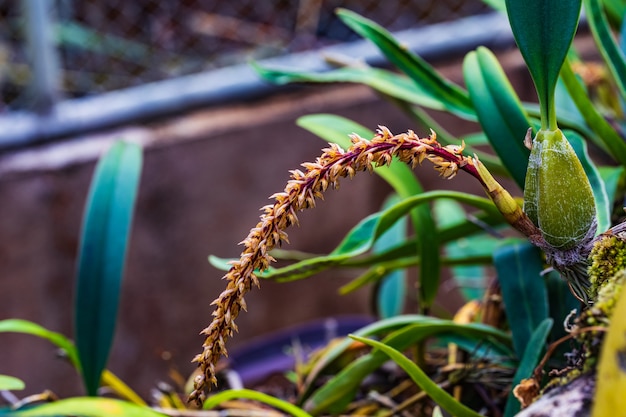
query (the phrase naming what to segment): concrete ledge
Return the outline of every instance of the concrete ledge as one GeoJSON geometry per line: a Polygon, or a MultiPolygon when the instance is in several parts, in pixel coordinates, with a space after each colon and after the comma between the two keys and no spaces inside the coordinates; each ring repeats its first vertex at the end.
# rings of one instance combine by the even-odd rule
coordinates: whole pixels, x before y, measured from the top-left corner
{"type": "MultiPolygon", "coordinates": [[[[0,117],[0,150],[74,135],[183,112],[192,109],[260,97],[278,91],[282,88],[263,82],[247,63],[212,71],[144,85],[85,98],[64,101],[57,104],[50,113],[41,115],[25,112],[12,112],[0,117]]],[[[506,16],[499,13],[491,13],[399,32],[394,35],[410,49],[425,59],[434,60],[447,59],[482,45],[496,49],[514,44],[506,16]]],[[[363,60],[373,66],[384,65],[386,61],[375,46],[365,39],[312,51],[264,60],[262,65],[301,69],[309,71],[327,71],[333,68],[325,61],[325,56],[339,56],[363,60]]]]}

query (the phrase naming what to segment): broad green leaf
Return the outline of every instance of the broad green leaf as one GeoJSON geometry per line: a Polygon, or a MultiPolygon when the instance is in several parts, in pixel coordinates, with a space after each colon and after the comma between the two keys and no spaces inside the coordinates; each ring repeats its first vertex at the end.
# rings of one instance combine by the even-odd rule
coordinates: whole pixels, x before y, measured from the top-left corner
{"type": "Polygon", "coordinates": [[[203,409],[208,410],[220,405],[225,402],[235,399],[247,399],[271,406],[288,414],[295,417],[311,417],[311,415],[297,406],[286,401],[258,391],[247,389],[232,389],[230,390],[222,391],[213,395],[209,396],[203,405],[203,409]]]}
{"type": "Polygon", "coordinates": [[[126,252],[142,161],[141,148],[137,145],[117,141],[101,159],[96,168],[90,189],[83,220],[77,275],[77,286],[75,300],[75,339],[83,377],[88,395],[95,396],[100,383],[101,375],[106,365],[113,338],[118,306],[126,252]]]}
{"type": "Polygon", "coordinates": [[[463,65],[463,73],[470,96],[476,110],[479,121],[488,138],[491,145],[502,161],[519,187],[523,190],[528,160],[530,153],[523,143],[526,132],[531,125],[519,99],[513,89],[496,58],[488,49],[482,47],[466,55],[463,65]]]}
{"type": "MultiPolygon", "coordinates": [[[[407,284],[406,286],[407,275],[406,270],[398,269],[388,271],[376,287],[375,296],[375,301],[376,313],[379,318],[387,318],[399,315],[403,312],[407,293],[407,284]]],[[[383,252],[398,245],[400,243],[406,240],[407,228],[407,224],[406,217],[400,219],[384,233],[380,237],[373,245],[372,250],[374,254],[383,252]]],[[[395,194],[386,199],[382,208],[387,208],[399,202],[400,198],[395,194]]]]}
{"type": "Polygon", "coordinates": [[[329,143],[335,143],[345,149],[349,148],[352,144],[350,137],[351,133],[355,133],[363,138],[370,139],[375,136],[375,132],[368,128],[362,125],[344,117],[332,114],[314,114],[303,116],[297,119],[296,124],[301,127],[313,133],[329,143]]]}
{"type": "MultiPolygon", "coordinates": [[[[542,354],[545,350],[546,341],[553,324],[553,319],[547,318],[542,321],[532,333],[529,338],[518,368],[514,376],[512,386],[514,387],[524,379],[530,377],[538,364],[542,354]]],[[[514,396],[512,390],[510,391],[505,409],[504,417],[512,417],[520,411],[520,406],[519,402],[514,396]]]]}
{"type": "Polygon", "coordinates": [[[585,10],[587,19],[598,48],[604,59],[619,89],[622,99],[626,98],[626,57],[617,43],[614,38],[610,27],[602,8],[600,0],[584,0],[585,10]]]}
{"type": "Polygon", "coordinates": [[[387,31],[382,27],[374,22],[346,9],[338,9],[337,14],[342,21],[359,35],[374,43],[391,63],[403,72],[423,89],[429,91],[432,96],[439,98],[447,110],[460,117],[474,120],[475,114],[468,96],[464,90],[450,81],[443,78],[429,65],[422,59],[403,46],[387,31]]]}
{"type": "Polygon", "coordinates": [[[284,84],[300,82],[319,83],[329,83],[344,82],[364,84],[381,93],[397,99],[436,110],[445,110],[446,106],[439,97],[435,95],[428,89],[423,88],[404,75],[394,73],[387,70],[363,66],[342,68],[323,73],[317,72],[305,72],[268,68],[253,63],[252,66],[260,76],[266,80],[276,84],[284,84]]]}
{"type": "Polygon", "coordinates": [[[388,356],[402,368],[421,389],[425,391],[434,402],[449,413],[457,417],[480,417],[481,415],[460,402],[430,379],[426,373],[421,369],[411,360],[402,354],[401,352],[386,344],[369,339],[356,336],[350,336],[354,339],[378,349],[388,356]]]}
{"type": "Polygon", "coordinates": [[[598,170],[588,154],[586,142],[576,133],[572,131],[566,131],[566,137],[576,154],[582,165],[586,175],[590,181],[595,201],[596,206],[597,234],[603,233],[609,229],[611,225],[611,210],[613,205],[613,201],[609,200],[604,182],[601,177],[598,170]]]}
{"type": "MultiPolygon", "coordinates": [[[[440,274],[439,249],[437,230],[429,206],[423,205],[413,209],[410,214],[416,237],[416,251],[424,261],[420,264],[419,273],[420,278],[419,297],[420,309],[431,305],[438,290],[440,274]]],[[[300,126],[318,135],[326,141],[336,143],[340,146],[348,148],[351,143],[347,134],[354,132],[367,138],[375,135],[362,126],[347,119],[328,115],[315,115],[305,117],[298,120],[300,126]]],[[[403,199],[423,193],[423,188],[408,165],[396,160],[388,166],[378,168],[373,171],[390,184],[398,195],[403,199]]]]}
{"type": "Polygon", "coordinates": [[[594,105],[590,100],[582,84],[577,78],[568,62],[561,69],[561,76],[574,102],[588,125],[596,134],[604,146],[609,151],[609,155],[622,165],[626,167],[626,143],[597,110],[594,105]]]}
{"type": "Polygon", "coordinates": [[[7,390],[21,390],[25,389],[25,385],[23,381],[18,378],[12,376],[4,375],[0,374],[0,391],[7,390]]]}
{"type": "Polygon", "coordinates": [[[81,397],[75,397],[48,403],[21,410],[12,411],[11,417],[46,417],[69,416],[98,417],[163,417],[168,415],[158,412],[148,407],[135,404],[115,399],[105,398],[81,397]]]}
{"type": "Polygon", "coordinates": [[[505,243],[494,252],[494,265],[496,269],[506,313],[512,333],[515,350],[519,358],[523,354],[532,334],[542,321],[548,317],[547,292],[544,280],[541,274],[544,268],[541,253],[538,249],[529,243],[505,243]]]}
{"type": "Polygon", "coordinates": [[[554,130],[556,126],[556,119],[554,97],[554,92],[559,73],[577,28],[582,0],[506,0],[507,12],[515,40],[531,74],[536,87],[541,108],[542,128],[554,130]]]}
{"type": "Polygon", "coordinates": [[[626,350],[626,309],[626,292],[622,289],[611,318],[607,333],[601,346],[597,375],[597,385],[593,403],[592,416],[597,417],[623,415],[626,408],[626,373],[624,358],[626,350]]]}

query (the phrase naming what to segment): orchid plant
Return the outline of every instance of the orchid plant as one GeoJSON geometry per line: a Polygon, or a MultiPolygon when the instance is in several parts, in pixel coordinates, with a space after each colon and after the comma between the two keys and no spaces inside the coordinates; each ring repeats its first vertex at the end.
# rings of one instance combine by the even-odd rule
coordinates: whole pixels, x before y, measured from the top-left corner
{"type": "MultiPolygon", "coordinates": [[[[133,146],[117,145],[99,164],[85,218],[76,307],[76,342],[20,319],[0,321],[0,332],[18,332],[41,336],[60,346],[83,377],[89,397],[68,398],[45,404],[29,398],[1,411],[16,416],[89,415],[177,415],[207,412],[186,407],[226,408],[232,399],[249,399],[297,417],[333,414],[392,415],[408,410],[413,414],[440,416],[443,410],[454,416],[513,415],[540,397],[547,370],[559,370],[547,385],[566,385],[588,374],[600,374],[593,414],[600,417],[626,408],[626,377],[619,365],[626,342],[626,297],[620,293],[626,276],[626,234],[621,207],[626,156],[622,104],[626,98],[626,58],[611,32],[621,32],[626,8],[619,0],[484,0],[509,17],[513,34],[536,87],[538,105],[520,101],[494,54],[482,46],[466,55],[463,65],[465,88],[448,81],[374,22],[344,9],[337,12],[344,23],[374,44],[400,72],[349,64],[324,74],[255,66],[260,75],[271,82],[353,82],[367,84],[406,112],[426,134],[411,131],[395,134],[381,125],[375,132],[346,119],[327,114],[302,117],[297,123],[330,143],[317,158],[293,170],[285,189],[275,194],[244,241],[240,257],[230,261],[212,257],[211,263],[226,270],[227,287],[215,301],[212,320],[202,332],[205,339],[189,392],[172,394],[152,408],[105,368],[111,342],[125,248],[142,155],[133,146]],[[227,341],[237,330],[236,317],[248,308],[243,296],[266,279],[286,281],[311,277],[321,270],[340,267],[366,270],[340,290],[345,293],[370,285],[376,293],[378,320],[316,354],[294,374],[298,398],[287,400],[249,389],[210,391],[213,385],[222,383],[217,364],[227,353],[227,341]],[[330,254],[301,256],[277,247],[287,240],[286,228],[297,225],[299,211],[313,208],[324,193],[365,170],[381,176],[395,191],[381,211],[360,220],[330,254]],[[592,33],[607,69],[598,77],[613,87],[596,96],[588,93],[595,87],[578,79],[585,68],[572,46],[583,3],[592,33]],[[464,175],[481,184],[486,196],[443,190],[425,192],[414,172],[422,163],[432,164],[443,178],[451,180],[464,175]],[[433,315],[442,269],[448,267],[467,301],[451,320],[433,315]],[[404,372],[403,380],[380,398],[355,399],[365,380],[390,359],[404,372]],[[476,123],[477,132],[455,139],[424,110],[441,110],[476,123]],[[416,314],[405,314],[407,267],[417,267],[419,281],[416,314]],[[612,159],[615,164],[599,167],[589,155],[588,146],[612,159]],[[494,265],[496,276],[477,289],[474,280],[488,276],[484,265],[494,265]],[[121,400],[96,397],[101,384],[110,387],[121,400]],[[285,267],[273,267],[274,258],[298,259],[285,267]],[[520,189],[508,191],[498,181],[508,177],[520,189]],[[355,358],[350,351],[356,345],[366,352],[355,358]],[[407,217],[414,233],[406,235],[407,217]]],[[[18,390],[24,385],[17,379],[0,375],[0,390],[18,390]]]]}

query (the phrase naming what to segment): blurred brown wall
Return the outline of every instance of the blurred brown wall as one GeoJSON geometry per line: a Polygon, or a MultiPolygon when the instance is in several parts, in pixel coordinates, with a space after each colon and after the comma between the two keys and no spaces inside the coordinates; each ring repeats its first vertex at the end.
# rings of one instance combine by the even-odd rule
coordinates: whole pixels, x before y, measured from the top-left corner
{"type": "MultiPolygon", "coordinates": [[[[221,109],[208,110],[121,131],[131,137],[138,132],[151,143],[145,150],[145,162],[128,259],[117,331],[109,368],[145,396],[158,381],[167,380],[170,367],[187,376],[195,367],[189,361],[200,349],[202,339],[197,333],[209,323],[212,309],[209,304],[223,288],[222,274],[207,263],[208,254],[229,257],[239,255],[238,243],[258,221],[258,208],[268,203],[267,196],[283,189],[290,169],[298,168],[301,162],[313,160],[326,143],[295,125],[296,116],[320,112],[343,114],[373,129],[381,123],[398,132],[412,128],[424,135],[406,116],[362,86],[319,87],[304,87],[283,95],[221,109]]],[[[72,335],[72,301],[74,266],[82,210],[94,164],[93,160],[56,169],[5,172],[0,180],[1,211],[0,222],[0,318],[24,318],[66,335],[72,335]]],[[[335,290],[354,274],[339,270],[304,281],[278,285],[264,282],[246,298],[249,310],[238,318],[240,332],[229,346],[236,346],[259,334],[310,319],[338,314],[369,314],[369,295],[367,291],[340,298],[335,290]]],[[[362,218],[378,209],[389,188],[374,175],[360,174],[353,181],[344,180],[340,191],[330,191],[316,209],[301,215],[301,227],[289,231],[291,244],[288,248],[322,253],[331,250],[346,232],[362,218]]],[[[0,374],[14,375],[27,381],[26,395],[48,388],[63,396],[82,393],[73,369],[63,360],[57,358],[50,344],[29,336],[2,334],[0,338],[0,374]]],[[[440,179],[428,165],[416,170],[426,188],[448,187],[481,193],[474,184],[465,182],[461,175],[450,183],[440,179]]],[[[532,90],[515,52],[502,55],[507,70],[523,93],[532,90]]],[[[460,60],[438,65],[448,76],[460,82],[460,60]]],[[[472,130],[456,119],[443,117],[444,126],[454,133],[472,130]]],[[[0,167],[5,166],[18,155],[4,155],[0,160],[0,167]]],[[[29,151],[44,156],[49,149],[29,151]]],[[[121,132],[106,132],[112,138],[121,132]]]]}

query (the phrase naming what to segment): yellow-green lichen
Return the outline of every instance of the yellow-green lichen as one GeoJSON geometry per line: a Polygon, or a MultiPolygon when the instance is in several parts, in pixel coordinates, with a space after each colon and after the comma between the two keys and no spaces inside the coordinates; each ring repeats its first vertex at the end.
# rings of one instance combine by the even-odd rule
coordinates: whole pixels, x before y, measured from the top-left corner
{"type": "Polygon", "coordinates": [[[595,243],[589,258],[591,264],[589,268],[589,279],[591,283],[589,290],[589,296],[592,300],[597,298],[605,283],[620,271],[626,268],[626,240],[617,235],[606,235],[599,238],[595,243]]]}

